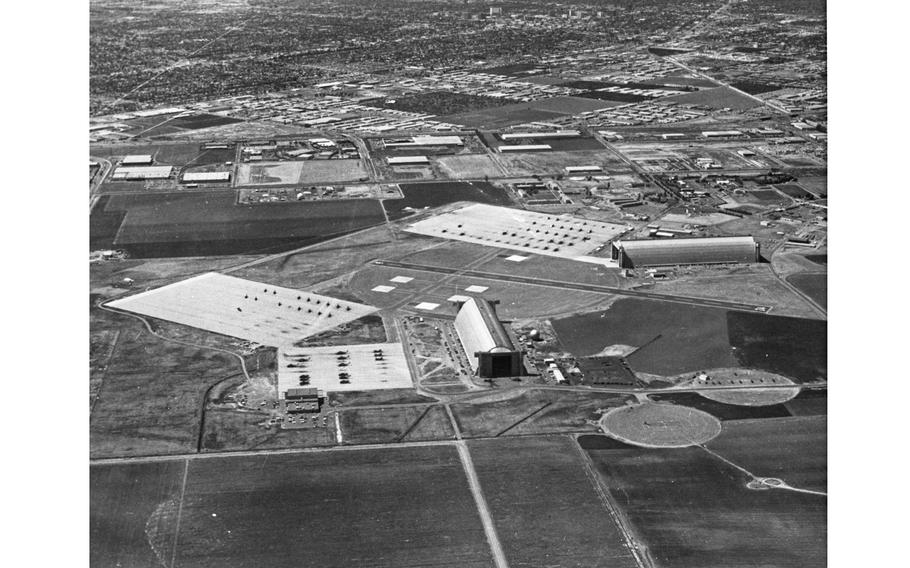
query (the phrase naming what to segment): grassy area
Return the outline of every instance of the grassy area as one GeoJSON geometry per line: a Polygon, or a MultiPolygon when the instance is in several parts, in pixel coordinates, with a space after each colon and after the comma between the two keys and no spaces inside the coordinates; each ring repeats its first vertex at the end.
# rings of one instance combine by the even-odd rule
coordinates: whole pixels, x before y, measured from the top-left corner
{"type": "Polygon", "coordinates": [[[197,447],[203,398],[208,387],[241,371],[236,358],[216,352],[167,342],[149,334],[142,324],[134,319],[92,309],[92,333],[116,332],[119,337],[106,366],[90,416],[90,440],[92,457],[102,457],[193,452],[197,447]]]}
{"type": "Polygon", "coordinates": [[[445,410],[440,405],[422,406],[361,408],[341,411],[340,416],[343,442],[351,444],[365,444],[454,439],[454,431],[445,410]]]}
{"type": "Polygon", "coordinates": [[[511,436],[546,433],[596,431],[596,427],[586,422],[598,418],[597,410],[620,406],[629,398],[624,395],[595,393],[561,392],[557,390],[532,390],[523,392],[507,391],[495,392],[487,396],[470,402],[452,404],[451,408],[464,437],[491,437],[500,435],[511,436]]]}

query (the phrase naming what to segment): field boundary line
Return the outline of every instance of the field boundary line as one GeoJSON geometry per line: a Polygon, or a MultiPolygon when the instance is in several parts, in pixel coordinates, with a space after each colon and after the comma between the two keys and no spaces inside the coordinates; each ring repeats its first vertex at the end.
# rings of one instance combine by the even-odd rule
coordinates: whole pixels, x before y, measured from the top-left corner
{"type": "Polygon", "coordinates": [[[482,522],[495,564],[499,568],[508,568],[508,564],[496,531],[495,526],[481,487],[467,444],[464,440],[459,439],[455,444],[475,502],[477,510],[482,522]]]}
{"type": "Polygon", "coordinates": [[[578,442],[577,437],[570,435],[568,437],[580,456],[584,472],[598,496],[601,503],[621,533],[631,554],[641,568],[655,568],[655,564],[646,545],[637,538],[629,520],[625,516],[619,505],[614,499],[598,474],[591,458],[578,442]]]}
{"type": "Polygon", "coordinates": [[[499,437],[516,427],[525,422],[556,402],[557,401],[549,401],[544,404],[540,407],[520,419],[494,435],[494,437],[499,437]]]}
{"type": "Polygon", "coordinates": [[[274,456],[279,455],[361,450],[368,450],[439,446],[450,446],[455,442],[451,440],[430,440],[418,442],[404,442],[396,444],[369,444],[328,446],[293,448],[285,448],[254,450],[242,450],[204,453],[194,453],[163,455],[129,456],[90,459],[90,466],[103,466],[136,463],[202,459],[211,459],[241,457],[274,456]]]}
{"type": "Polygon", "coordinates": [[[403,441],[405,437],[411,433],[422,420],[429,412],[434,405],[428,405],[424,410],[412,424],[400,435],[395,438],[394,442],[399,442],[403,441]]]}
{"type": "Polygon", "coordinates": [[[176,560],[179,536],[181,518],[187,480],[188,476],[189,460],[185,458],[184,462],[185,466],[182,480],[180,497],[175,525],[174,542],[172,549],[170,568],[174,568],[176,560]]]}

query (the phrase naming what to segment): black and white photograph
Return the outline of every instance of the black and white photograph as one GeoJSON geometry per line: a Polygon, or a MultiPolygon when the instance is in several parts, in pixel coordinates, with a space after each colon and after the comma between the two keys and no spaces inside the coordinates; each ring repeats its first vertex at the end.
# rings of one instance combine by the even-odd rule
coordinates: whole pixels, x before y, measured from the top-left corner
{"type": "MultiPolygon", "coordinates": [[[[73,63],[28,64],[33,77],[54,82],[52,68],[68,74],[54,101],[74,96],[74,107],[20,113],[34,135],[15,149],[38,157],[6,194],[36,212],[65,192],[73,231],[42,226],[80,272],[55,264],[49,248],[20,241],[18,252],[50,270],[7,298],[14,303],[72,303],[72,332],[44,324],[28,374],[11,371],[6,380],[28,388],[8,401],[26,408],[17,439],[34,423],[74,463],[65,470],[56,448],[29,443],[48,462],[32,469],[41,491],[70,495],[57,506],[77,524],[51,529],[20,564],[122,568],[792,568],[902,565],[831,552],[851,540],[828,526],[834,515],[861,526],[877,514],[829,511],[829,451],[870,467],[863,475],[832,465],[831,484],[888,486],[867,457],[892,451],[858,441],[872,436],[876,399],[900,399],[901,366],[884,373],[863,341],[880,336],[879,351],[900,353],[899,334],[877,324],[850,324],[844,307],[901,289],[900,255],[874,261],[858,251],[892,238],[877,230],[907,225],[876,215],[907,209],[845,169],[883,170],[901,187],[901,142],[842,127],[843,114],[901,113],[900,90],[876,77],[900,73],[899,51],[881,52],[883,67],[850,67],[832,86],[833,279],[850,292],[832,299],[834,327],[861,336],[830,343],[828,322],[829,246],[829,28],[850,49],[850,12],[831,25],[826,0],[87,0],[70,7],[75,36],[48,48],[52,59],[74,50],[73,63]],[[833,406],[829,433],[828,367],[837,393],[870,416],[833,406]],[[57,118],[74,121],[72,143],[52,138],[57,118]],[[89,159],[87,214],[80,172],[89,159]],[[47,489],[54,479],[75,484],[75,491],[47,489]]],[[[862,306],[881,321],[900,318],[884,302],[862,306]]],[[[880,546],[857,532],[855,548],[880,546]]],[[[860,57],[830,56],[832,67],[860,57]]]]}

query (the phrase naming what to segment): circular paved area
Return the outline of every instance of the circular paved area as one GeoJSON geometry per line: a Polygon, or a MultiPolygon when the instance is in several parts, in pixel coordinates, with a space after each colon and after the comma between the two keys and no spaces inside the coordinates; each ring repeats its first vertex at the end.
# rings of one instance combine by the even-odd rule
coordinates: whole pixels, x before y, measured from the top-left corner
{"type": "Polygon", "coordinates": [[[600,421],[601,428],[608,435],[623,442],[643,447],[664,448],[685,447],[705,443],[721,433],[721,423],[713,416],[699,410],[683,406],[653,403],[619,407],[604,414],[600,421]]]}

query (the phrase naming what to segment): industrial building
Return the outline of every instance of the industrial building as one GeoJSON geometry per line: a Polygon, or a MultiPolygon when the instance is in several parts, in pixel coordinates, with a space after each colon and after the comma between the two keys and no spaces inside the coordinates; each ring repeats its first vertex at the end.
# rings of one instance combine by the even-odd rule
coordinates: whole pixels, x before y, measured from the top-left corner
{"type": "Polygon", "coordinates": [[[760,247],[752,236],[738,236],[736,237],[711,237],[658,240],[635,240],[613,241],[611,251],[611,255],[621,268],[632,268],[648,266],[657,266],[701,264],[752,263],[758,262],[760,258],[760,247]]]}
{"type": "Polygon", "coordinates": [[[420,135],[404,140],[388,140],[384,141],[384,146],[388,148],[423,146],[449,146],[447,145],[462,146],[465,144],[460,136],[446,136],[420,135]]]}
{"type": "Polygon", "coordinates": [[[153,159],[152,155],[127,155],[121,161],[122,165],[130,165],[134,166],[139,165],[150,165],[153,163],[153,159]]]}
{"type": "Polygon", "coordinates": [[[457,302],[459,309],[455,321],[455,329],[474,370],[478,376],[487,378],[517,376],[522,374],[521,353],[515,346],[496,314],[494,303],[482,298],[470,297],[463,302],[457,302]]]}
{"type": "Polygon", "coordinates": [[[517,152],[540,151],[553,149],[550,145],[542,144],[526,144],[522,145],[506,145],[498,146],[499,153],[510,151],[517,152]]]}
{"type": "Polygon", "coordinates": [[[225,182],[230,180],[231,175],[231,171],[222,171],[220,172],[188,172],[184,174],[182,178],[184,182],[225,182]]]}
{"type": "Polygon", "coordinates": [[[419,155],[421,156],[410,156],[390,157],[386,159],[389,166],[402,165],[425,165],[429,164],[429,159],[425,156],[419,155]]]}
{"type": "Polygon", "coordinates": [[[111,177],[112,180],[135,180],[158,179],[167,179],[171,174],[173,166],[140,166],[128,167],[120,166],[114,172],[111,177]]]}
{"type": "Polygon", "coordinates": [[[504,141],[520,139],[534,139],[557,138],[567,138],[578,137],[582,134],[576,130],[561,130],[563,131],[539,132],[524,132],[504,133],[499,136],[504,141]]]}

